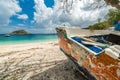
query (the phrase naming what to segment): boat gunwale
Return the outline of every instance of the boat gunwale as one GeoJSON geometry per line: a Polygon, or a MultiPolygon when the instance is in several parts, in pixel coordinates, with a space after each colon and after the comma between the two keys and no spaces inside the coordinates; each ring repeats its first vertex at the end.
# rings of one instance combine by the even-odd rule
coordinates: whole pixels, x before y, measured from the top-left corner
{"type": "MultiPolygon", "coordinates": [[[[71,40],[74,42],[79,45],[79,46],[83,48],[89,52],[92,53],[97,56],[98,55],[104,52],[105,50],[104,48],[101,52],[97,53],[91,50],[78,42],[72,39],[71,37],[75,37],[76,36],[72,36],[67,38],[71,40]]],[[[97,47],[96,45],[95,47],[97,47]]]]}

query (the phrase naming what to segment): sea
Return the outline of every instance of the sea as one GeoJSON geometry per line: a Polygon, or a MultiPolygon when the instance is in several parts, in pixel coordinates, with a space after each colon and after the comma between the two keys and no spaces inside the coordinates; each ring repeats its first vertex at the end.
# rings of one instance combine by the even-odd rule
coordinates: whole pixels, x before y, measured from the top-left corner
{"type": "Polygon", "coordinates": [[[5,36],[5,34],[0,34],[0,45],[13,44],[26,43],[39,42],[53,41],[57,40],[58,38],[56,34],[23,34],[25,35],[21,34],[16,34],[8,36],[5,36]]]}

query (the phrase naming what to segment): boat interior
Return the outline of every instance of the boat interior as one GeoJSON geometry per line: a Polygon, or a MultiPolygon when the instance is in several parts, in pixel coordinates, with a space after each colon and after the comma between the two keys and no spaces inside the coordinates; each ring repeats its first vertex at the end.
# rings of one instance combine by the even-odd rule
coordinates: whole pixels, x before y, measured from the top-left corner
{"type": "Polygon", "coordinates": [[[120,56],[120,32],[112,32],[108,30],[97,30],[91,31],[87,29],[82,29],[78,27],[79,28],[74,27],[70,28],[71,27],[62,27],[62,29],[64,29],[66,31],[67,37],[71,40],[75,42],[79,45],[84,48],[90,52],[95,53],[93,54],[97,55],[103,52],[103,51],[107,51],[105,52],[113,54],[112,56],[119,58],[120,56]],[[108,47],[110,50],[107,50],[108,47]]]}

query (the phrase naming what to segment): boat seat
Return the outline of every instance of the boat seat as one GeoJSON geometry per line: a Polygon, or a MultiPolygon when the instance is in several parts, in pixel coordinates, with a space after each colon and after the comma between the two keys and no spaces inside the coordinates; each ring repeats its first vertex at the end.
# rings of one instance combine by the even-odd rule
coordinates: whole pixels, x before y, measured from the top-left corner
{"type": "Polygon", "coordinates": [[[120,59],[120,45],[112,45],[114,46],[110,46],[110,47],[105,49],[105,53],[112,57],[116,59],[120,59]]]}

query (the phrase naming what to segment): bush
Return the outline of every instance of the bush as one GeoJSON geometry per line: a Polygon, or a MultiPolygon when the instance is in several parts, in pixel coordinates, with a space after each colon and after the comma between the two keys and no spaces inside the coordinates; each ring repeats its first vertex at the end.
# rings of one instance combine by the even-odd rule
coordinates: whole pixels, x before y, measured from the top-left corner
{"type": "Polygon", "coordinates": [[[94,24],[89,26],[88,28],[92,30],[100,30],[107,29],[111,26],[107,23],[109,22],[104,21],[106,22],[102,22],[96,23],[94,24]]]}

